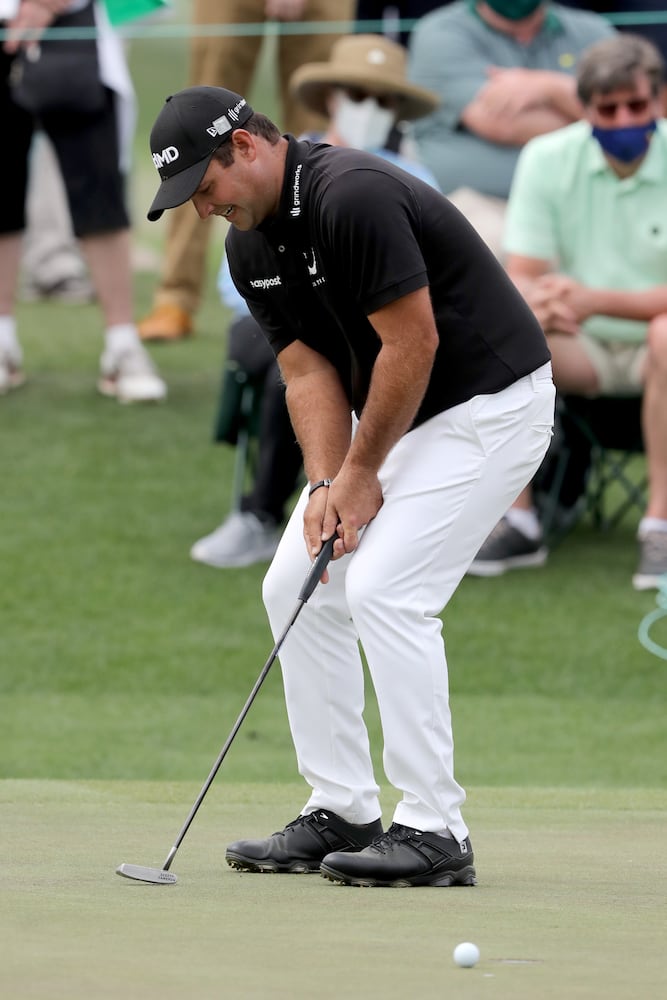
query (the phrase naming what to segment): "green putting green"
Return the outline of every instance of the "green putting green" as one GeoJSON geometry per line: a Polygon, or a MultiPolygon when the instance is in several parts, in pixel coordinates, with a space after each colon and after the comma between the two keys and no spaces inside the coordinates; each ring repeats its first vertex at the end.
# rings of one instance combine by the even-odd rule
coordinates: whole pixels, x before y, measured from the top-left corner
{"type": "MultiPolygon", "coordinates": [[[[17,1000],[153,1000],[227,998],[310,1000],[314,998],[383,998],[539,1000],[571,998],[654,998],[664,992],[666,933],[664,836],[667,792],[655,790],[471,788],[466,813],[476,854],[479,884],[475,889],[360,889],[335,886],[318,876],[249,875],[231,871],[224,862],[224,846],[230,839],[268,834],[299,813],[305,790],[300,786],[214,783],[173,863],[180,882],[171,886],[152,886],[116,877],[119,862],[161,866],[200,787],[191,783],[7,781],[0,782],[3,844],[0,993],[17,1000]],[[467,939],[479,945],[482,959],[474,969],[459,969],[451,959],[454,946],[467,939]]],[[[384,789],[385,821],[391,816],[392,792],[384,789]]]]}

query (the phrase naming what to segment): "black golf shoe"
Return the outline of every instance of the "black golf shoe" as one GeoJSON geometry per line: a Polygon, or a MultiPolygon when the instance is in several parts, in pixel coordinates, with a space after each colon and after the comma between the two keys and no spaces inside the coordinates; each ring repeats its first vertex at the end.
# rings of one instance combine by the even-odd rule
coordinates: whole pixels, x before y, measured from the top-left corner
{"type": "Polygon", "coordinates": [[[280,831],[263,840],[248,840],[233,842],[226,850],[226,860],[232,868],[249,872],[298,873],[318,872],[323,857],[337,851],[336,857],[347,851],[358,851],[370,844],[383,833],[380,819],[368,824],[360,825],[350,824],[331,811],[320,809],[312,813],[300,816],[280,831]]]}
{"type": "Polygon", "coordinates": [[[327,855],[320,866],[321,875],[336,883],[360,886],[472,886],[476,884],[472,847],[468,838],[459,844],[456,840],[407,827],[395,823],[368,847],[352,854],[338,852],[327,855]]]}

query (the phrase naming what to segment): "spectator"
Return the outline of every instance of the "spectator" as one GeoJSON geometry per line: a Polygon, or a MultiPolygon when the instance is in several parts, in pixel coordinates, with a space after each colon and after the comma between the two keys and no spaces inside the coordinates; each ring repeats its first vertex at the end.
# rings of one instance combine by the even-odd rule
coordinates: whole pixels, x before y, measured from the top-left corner
{"type": "Polygon", "coordinates": [[[29,178],[26,206],[26,223],[21,264],[21,296],[26,299],[49,299],[67,302],[90,302],[95,298],[85,263],[73,232],[64,184],[52,145],[42,132],[34,136],[30,155],[29,178]]]}
{"type": "Polygon", "coordinates": [[[590,44],[613,33],[610,24],[600,16],[536,0],[458,0],[423,17],[414,28],[410,42],[410,78],[440,94],[442,101],[436,112],[416,124],[414,131],[421,159],[434,172],[443,191],[462,210],[497,256],[500,252],[506,202],[518,153],[526,140],[577,120],[581,114],[573,74],[578,55],[590,44]]]}
{"type": "MultiPolygon", "coordinates": [[[[206,272],[205,260],[209,237],[209,220],[202,222],[187,204],[170,216],[161,281],[155,293],[153,310],[138,324],[143,341],[173,341],[189,336],[193,333],[193,319],[199,306],[206,272]]],[[[351,22],[353,6],[352,0],[233,0],[224,4],[219,0],[194,0],[192,21],[203,28],[221,23],[253,26],[266,21],[351,22]]],[[[250,32],[244,35],[201,35],[193,38],[190,54],[189,85],[222,85],[242,93],[249,90],[261,50],[262,36],[250,32]]],[[[289,91],[289,80],[293,71],[304,62],[326,59],[337,35],[324,30],[321,34],[280,34],[278,42],[278,66],[282,116],[286,130],[296,135],[307,129],[321,127],[323,122],[296,103],[289,91]]]]}
{"type": "Polygon", "coordinates": [[[379,30],[379,24],[382,23],[382,33],[403,45],[407,47],[411,31],[411,27],[406,27],[405,22],[413,21],[422,17],[434,9],[443,5],[441,0],[399,0],[393,3],[388,3],[384,0],[357,0],[355,15],[355,31],[366,34],[369,30],[379,30]],[[377,26],[368,27],[374,22],[378,22],[377,26]]]}
{"type": "MultiPolygon", "coordinates": [[[[25,208],[29,155],[33,133],[39,124],[53,144],[66,188],[74,231],[80,241],[105,322],[104,347],[100,364],[99,391],[122,402],[158,401],[165,397],[166,389],[138,337],[132,318],[132,293],[129,222],[123,196],[122,164],[126,166],[134,95],[119,41],[110,28],[102,5],[54,0],[48,6],[22,0],[16,15],[7,25],[12,33],[0,52],[0,105],[6,134],[12,140],[5,143],[4,170],[11,196],[4,199],[0,213],[0,394],[18,386],[24,381],[22,352],[16,331],[15,304],[26,215],[25,208]],[[44,110],[38,116],[18,104],[9,73],[27,31],[40,31],[49,26],[59,10],[70,10],[78,28],[98,27],[96,80],[101,78],[100,107],[96,111],[44,110]]],[[[56,93],[60,82],[55,67],[52,91],[56,93]]],[[[74,64],[68,74],[76,79],[74,64]]]]}
{"type": "MultiPolygon", "coordinates": [[[[240,506],[215,531],[196,542],[190,552],[193,559],[219,568],[247,565],[270,558],[276,549],[288,502],[296,489],[301,471],[301,456],[286,409],[283,384],[273,352],[232,283],[226,261],[220,271],[219,285],[223,301],[237,313],[230,329],[230,356],[264,382],[256,472],[251,491],[242,497],[240,506]]],[[[311,136],[312,140],[369,150],[437,187],[434,176],[421,165],[382,147],[397,120],[412,120],[437,106],[437,96],[407,81],[405,52],[398,44],[377,35],[356,35],[341,39],[334,45],[329,61],[303,65],[292,75],[290,91],[310,111],[330,120],[324,136],[311,136]]]]}
{"type": "MultiPolygon", "coordinates": [[[[656,588],[667,566],[667,124],[661,118],[664,63],[656,47],[639,36],[620,34],[593,46],[583,55],[578,70],[578,92],[585,109],[585,120],[530,142],[520,156],[509,202],[506,241],[508,272],[529,302],[548,336],[557,388],[566,393],[587,396],[643,396],[642,421],[649,480],[649,504],[639,527],[640,561],[632,582],[637,590],[656,588]]],[[[525,491],[485,542],[470,569],[474,575],[494,575],[513,568],[543,564],[547,556],[530,490],[525,491]]]]}

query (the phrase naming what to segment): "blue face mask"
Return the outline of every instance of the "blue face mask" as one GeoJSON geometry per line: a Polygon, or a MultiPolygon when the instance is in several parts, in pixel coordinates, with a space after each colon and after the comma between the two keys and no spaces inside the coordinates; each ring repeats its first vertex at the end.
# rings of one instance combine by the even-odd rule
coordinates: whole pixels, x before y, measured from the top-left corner
{"type": "Polygon", "coordinates": [[[651,137],[656,128],[656,121],[652,120],[644,125],[619,128],[605,128],[593,127],[592,133],[599,143],[605,153],[624,163],[630,163],[644,155],[648,148],[651,137]]]}

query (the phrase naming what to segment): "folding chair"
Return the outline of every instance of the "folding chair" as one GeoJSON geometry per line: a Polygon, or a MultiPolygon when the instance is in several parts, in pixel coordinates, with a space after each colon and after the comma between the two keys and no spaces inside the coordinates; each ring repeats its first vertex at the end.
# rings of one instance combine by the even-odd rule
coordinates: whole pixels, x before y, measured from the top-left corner
{"type": "Polygon", "coordinates": [[[648,481],[644,462],[638,462],[636,457],[644,452],[641,425],[641,399],[637,397],[600,397],[593,399],[571,395],[558,397],[556,430],[553,443],[536,479],[536,502],[540,511],[545,536],[553,546],[582,517],[588,515],[598,530],[609,531],[618,525],[629,511],[636,510],[640,517],[646,508],[648,481]]]}
{"type": "Polygon", "coordinates": [[[223,368],[219,402],[214,428],[213,438],[216,443],[226,443],[236,446],[232,487],[231,512],[238,511],[248,480],[256,473],[257,449],[263,391],[267,369],[275,361],[272,352],[252,317],[245,316],[235,320],[230,327],[228,352],[223,368]]]}

